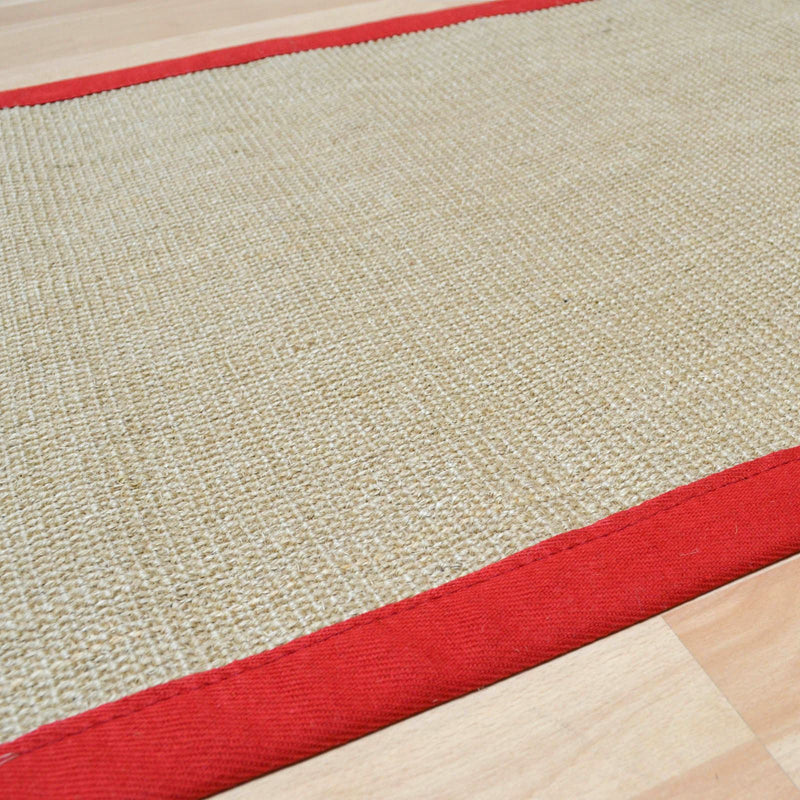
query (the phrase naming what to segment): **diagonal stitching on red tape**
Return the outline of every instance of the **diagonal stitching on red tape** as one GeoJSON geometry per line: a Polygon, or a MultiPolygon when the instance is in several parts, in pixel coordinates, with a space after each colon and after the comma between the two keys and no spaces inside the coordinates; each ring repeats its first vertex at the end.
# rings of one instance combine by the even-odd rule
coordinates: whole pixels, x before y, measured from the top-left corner
{"type": "MultiPolygon", "coordinates": [[[[794,455],[785,460],[752,473],[696,493],[666,507],[612,529],[535,557],[529,557],[524,560],[486,575],[469,580],[469,576],[455,581],[451,587],[445,586],[425,592],[416,599],[400,601],[394,609],[390,606],[367,613],[333,630],[326,636],[316,637],[309,641],[298,640],[294,647],[290,644],[263,653],[264,660],[257,664],[246,665],[233,669],[233,664],[220,668],[225,674],[210,675],[197,685],[176,691],[167,696],[158,698],[141,706],[92,723],[81,729],[72,731],[57,738],[12,754],[18,757],[43,749],[108,723],[131,716],[159,704],[268,666],[284,658],[321,644],[358,628],[401,614],[409,612],[421,606],[463,591],[564,553],[622,532],[702,497],[736,484],[744,482],[800,461],[800,455],[794,455]]],[[[531,548],[547,544],[547,540],[531,548]]]]}

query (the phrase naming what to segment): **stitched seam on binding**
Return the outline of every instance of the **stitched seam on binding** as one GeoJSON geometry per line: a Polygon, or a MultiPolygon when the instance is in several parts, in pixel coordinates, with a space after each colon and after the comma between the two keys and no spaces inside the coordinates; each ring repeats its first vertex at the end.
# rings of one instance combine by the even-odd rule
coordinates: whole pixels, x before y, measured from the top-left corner
{"type": "Polygon", "coordinates": [[[733,485],[744,482],[800,461],[800,455],[748,475],[743,476],[682,499],[676,503],[606,532],[568,545],[560,549],[521,562],[487,576],[449,588],[442,587],[441,591],[421,598],[416,602],[405,603],[400,607],[381,613],[379,608],[374,614],[354,619],[351,624],[332,632],[328,635],[310,642],[300,644],[261,663],[243,667],[235,671],[231,670],[216,678],[208,678],[205,682],[156,699],[140,707],[94,722],[79,730],[72,731],[52,740],[13,754],[18,758],[56,744],[69,738],[83,734],[97,727],[138,713],[159,704],[218,684],[252,671],[266,667],[282,659],[323,643],[356,629],[412,610],[503,576],[523,568],[622,532],[675,509],[692,501],[733,485]]]}

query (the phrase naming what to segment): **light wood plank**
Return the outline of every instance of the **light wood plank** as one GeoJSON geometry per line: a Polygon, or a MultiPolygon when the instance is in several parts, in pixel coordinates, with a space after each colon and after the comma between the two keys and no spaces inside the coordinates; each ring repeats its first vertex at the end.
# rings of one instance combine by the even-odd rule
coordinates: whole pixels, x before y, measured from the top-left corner
{"type": "Polygon", "coordinates": [[[393,17],[467,4],[477,0],[371,0],[367,2],[348,2],[341,0],[196,0],[120,0],[112,1],[72,0],[63,11],[56,0],[43,0],[39,3],[24,3],[0,8],[0,91],[133,66],[262,40],[343,27],[393,17]]]}
{"type": "Polygon", "coordinates": [[[670,612],[664,616],[668,623],[794,781],[800,786],[800,558],[795,557],[776,566],[670,612]]]}
{"type": "Polygon", "coordinates": [[[769,754],[760,742],[750,741],[694,768],[640,795],[636,800],[755,800],[796,800],[800,793],[788,777],[769,754]]]}
{"type": "Polygon", "coordinates": [[[432,798],[629,798],[746,745],[758,743],[749,729],[662,620],[655,618],[525,673],[317,757],[219,795],[219,800],[261,800],[265,798],[432,798]]]}

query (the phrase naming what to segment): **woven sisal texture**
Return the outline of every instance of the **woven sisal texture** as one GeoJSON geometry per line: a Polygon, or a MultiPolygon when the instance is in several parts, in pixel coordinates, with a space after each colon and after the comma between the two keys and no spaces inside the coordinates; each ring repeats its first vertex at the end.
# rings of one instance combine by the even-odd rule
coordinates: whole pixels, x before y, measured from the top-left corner
{"type": "Polygon", "coordinates": [[[0,739],[159,682],[228,662],[468,572],[517,550],[715,471],[800,441],[800,5],[794,0],[601,0],[591,3],[487,20],[365,44],[280,57],[49,105],[0,111],[0,721],[0,739]]]}

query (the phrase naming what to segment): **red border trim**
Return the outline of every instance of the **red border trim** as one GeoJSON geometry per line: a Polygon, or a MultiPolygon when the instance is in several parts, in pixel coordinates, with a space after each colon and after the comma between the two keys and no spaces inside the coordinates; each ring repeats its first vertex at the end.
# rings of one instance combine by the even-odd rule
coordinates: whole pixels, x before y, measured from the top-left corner
{"type": "Polygon", "coordinates": [[[316,49],[348,45],[446,26],[479,18],[532,11],[580,2],[586,0],[501,0],[497,1],[450,8],[437,11],[382,20],[345,28],[257,42],[154,63],[87,76],[0,92],[0,108],[35,105],[64,100],[204,70],[241,64],[274,56],[316,49]]]}
{"type": "Polygon", "coordinates": [[[340,744],[538,664],[653,615],[800,550],[800,446],[729,469],[578,530],[562,534],[469,575],[412,598],[378,609],[228,666],[176,680],[39,729],[0,748],[0,795],[23,800],[46,797],[50,800],[165,797],[195,800],[340,744]]]}

